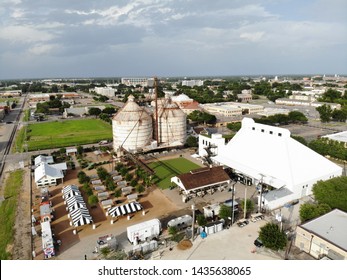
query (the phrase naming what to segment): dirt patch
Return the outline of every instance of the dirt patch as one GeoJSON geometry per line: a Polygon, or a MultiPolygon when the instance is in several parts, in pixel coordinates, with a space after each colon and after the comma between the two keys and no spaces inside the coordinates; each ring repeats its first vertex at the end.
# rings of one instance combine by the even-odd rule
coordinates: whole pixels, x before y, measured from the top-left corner
{"type": "Polygon", "coordinates": [[[186,239],[182,240],[178,243],[177,248],[181,250],[185,250],[191,248],[192,246],[192,242],[189,240],[186,239]]]}

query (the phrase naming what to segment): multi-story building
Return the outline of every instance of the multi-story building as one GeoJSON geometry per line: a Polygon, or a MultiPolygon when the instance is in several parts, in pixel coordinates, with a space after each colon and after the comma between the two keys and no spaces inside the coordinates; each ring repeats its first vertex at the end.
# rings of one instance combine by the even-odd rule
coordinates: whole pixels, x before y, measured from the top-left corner
{"type": "Polygon", "coordinates": [[[136,77],[130,77],[128,78],[121,78],[121,83],[127,86],[135,86],[139,85],[143,87],[147,86],[148,87],[153,87],[154,85],[154,78],[136,77]]]}
{"type": "Polygon", "coordinates": [[[203,86],[204,82],[205,81],[199,80],[183,80],[182,82],[182,86],[187,86],[191,87],[198,86],[203,86]]]}

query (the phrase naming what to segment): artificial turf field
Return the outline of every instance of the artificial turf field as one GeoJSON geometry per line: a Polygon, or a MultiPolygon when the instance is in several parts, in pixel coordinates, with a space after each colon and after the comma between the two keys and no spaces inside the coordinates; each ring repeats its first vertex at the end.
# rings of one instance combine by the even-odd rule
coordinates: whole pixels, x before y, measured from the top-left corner
{"type": "Polygon", "coordinates": [[[202,167],[184,158],[176,158],[174,159],[166,160],[153,162],[148,165],[155,171],[155,175],[154,182],[157,186],[163,189],[169,188],[171,185],[170,178],[180,174],[186,173],[192,170],[197,169],[202,167]]]}
{"type": "Polygon", "coordinates": [[[102,140],[112,140],[112,126],[104,121],[97,119],[84,119],[82,120],[76,120],[58,121],[42,123],[29,124],[27,132],[28,138],[28,150],[38,150],[63,147],[97,143],[102,140]]]}

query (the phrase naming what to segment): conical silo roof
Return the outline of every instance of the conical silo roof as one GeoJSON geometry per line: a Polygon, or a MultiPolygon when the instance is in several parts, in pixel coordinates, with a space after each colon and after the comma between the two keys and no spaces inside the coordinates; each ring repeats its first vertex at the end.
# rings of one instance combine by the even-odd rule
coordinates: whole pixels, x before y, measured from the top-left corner
{"type": "Polygon", "coordinates": [[[138,121],[140,118],[142,121],[149,120],[147,121],[152,121],[151,117],[144,108],[141,108],[134,100],[134,96],[130,94],[127,101],[123,107],[117,112],[113,118],[114,121],[120,121],[118,122],[129,121],[138,121]]]}

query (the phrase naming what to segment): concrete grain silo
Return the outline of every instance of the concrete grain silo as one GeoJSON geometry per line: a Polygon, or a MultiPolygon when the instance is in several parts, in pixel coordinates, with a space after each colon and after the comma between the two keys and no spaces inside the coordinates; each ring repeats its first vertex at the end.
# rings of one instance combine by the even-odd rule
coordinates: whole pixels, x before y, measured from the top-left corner
{"type": "Polygon", "coordinates": [[[158,107],[158,123],[159,145],[170,146],[180,145],[184,145],[186,138],[186,116],[184,112],[179,108],[177,104],[173,103],[168,99],[162,106],[158,107]]]}
{"type": "Polygon", "coordinates": [[[113,132],[113,146],[115,151],[122,147],[131,152],[135,152],[143,148],[151,143],[153,133],[152,118],[145,109],[140,107],[134,100],[134,96],[130,95],[127,102],[125,104],[118,112],[113,118],[112,122],[113,132]]]}

